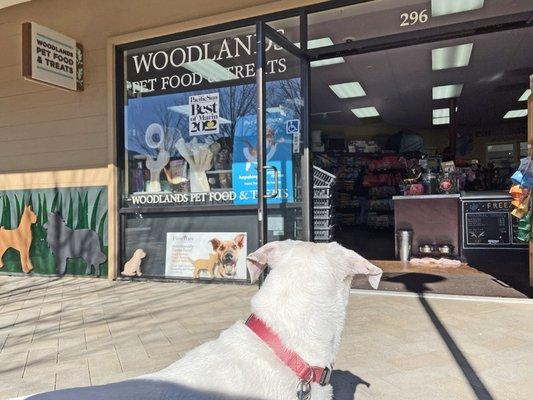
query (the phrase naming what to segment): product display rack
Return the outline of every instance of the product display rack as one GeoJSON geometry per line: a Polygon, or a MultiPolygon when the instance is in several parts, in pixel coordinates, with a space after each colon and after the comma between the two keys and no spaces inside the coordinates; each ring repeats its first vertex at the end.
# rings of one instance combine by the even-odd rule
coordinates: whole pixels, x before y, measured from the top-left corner
{"type": "Polygon", "coordinates": [[[390,152],[353,152],[334,150],[314,154],[319,165],[332,171],[337,178],[334,200],[336,215],[336,221],[339,226],[352,226],[357,225],[366,226],[371,229],[383,229],[387,230],[393,228],[394,222],[394,211],[391,197],[401,192],[402,174],[405,170],[405,165],[398,154],[390,152]]]}
{"type": "Polygon", "coordinates": [[[313,215],[314,237],[314,242],[328,242],[332,240],[334,235],[334,209],[332,200],[333,196],[333,187],[336,179],[334,175],[316,166],[313,166],[313,215]]]}

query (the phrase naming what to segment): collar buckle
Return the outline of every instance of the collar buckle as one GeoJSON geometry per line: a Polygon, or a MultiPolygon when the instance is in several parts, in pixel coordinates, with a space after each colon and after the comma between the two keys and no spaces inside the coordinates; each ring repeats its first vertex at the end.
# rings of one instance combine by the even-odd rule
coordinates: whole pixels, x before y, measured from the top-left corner
{"type": "Polygon", "coordinates": [[[325,367],[322,373],[318,383],[322,386],[325,386],[329,384],[330,382],[331,377],[332,373],[332,368],[328,367],[325,367]]]}

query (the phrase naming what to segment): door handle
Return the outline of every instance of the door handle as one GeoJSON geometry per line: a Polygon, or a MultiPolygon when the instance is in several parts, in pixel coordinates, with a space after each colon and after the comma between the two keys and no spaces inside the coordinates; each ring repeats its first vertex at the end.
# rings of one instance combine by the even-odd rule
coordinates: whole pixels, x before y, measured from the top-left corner
{"type": "Polygon", "coordinates": [[[274,189],[272,193],[270,194],[266,194],[265,193],[264,198],[274,198],[278,196],[279,192],[279,185],[278,180],[279,176],[279,172],[277,168],[271,165],[266,165],[264,166],[265,174],[268,169],[272,169],[274,174],[274,189]]]}

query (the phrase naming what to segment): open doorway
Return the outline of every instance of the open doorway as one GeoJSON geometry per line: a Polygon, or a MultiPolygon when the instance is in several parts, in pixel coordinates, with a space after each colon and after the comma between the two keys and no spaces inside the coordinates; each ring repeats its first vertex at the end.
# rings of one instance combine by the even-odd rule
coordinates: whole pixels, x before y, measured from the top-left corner
{"type": "MultiPolygon", "coordinates": [[[[533,41],[533,28],[496,31],[428,42],[412,40],[409,44],[368,52],[338,52],[331,58],[311,62],[311,146],[314,164],[334,174],[337,178],[334,190],[335,233],[334,240],[370,259],[379,261],[391,274],[436,271],[446,278],[436,291],[458,294],[515,295],[507,286],[527,292],[528,282],[527,240],[522,240],[517,229],[519,220],[511,216],[510,178],[527,150],[527,100],[530,94],[529,77],[533,72],[533,53],[527,48],[533,41]],[[424,267],[396,263],[395,234],[400,229],[408,229],[412,232],[410,257],[458,261],[462,266],[447,269],[438,264],[424,267]],[[470,279],[478,273],[487,275],[475,283],[470,279]],[[493,204],[498,204],[503,208],[495,210],[493,204]]],[[[405,5],[415,6],[413,1],[395,2],[398,7],[382,10],[375,4],[363,4],[309,18],[309,48],[348,43],[368,34],[358,21],[373,21],[372,29],[385,23],[405,5]]],[[[497,2],[484,1],[480,8],[455,13],[462,20],[468,20],[468,13],[491,15],[497,2]]],[[[440,16],[429,7],[424,11],[435,20],[440,16]]],[[[443,15],[450,20],[455,16],[451,13],[443,15]]]]}

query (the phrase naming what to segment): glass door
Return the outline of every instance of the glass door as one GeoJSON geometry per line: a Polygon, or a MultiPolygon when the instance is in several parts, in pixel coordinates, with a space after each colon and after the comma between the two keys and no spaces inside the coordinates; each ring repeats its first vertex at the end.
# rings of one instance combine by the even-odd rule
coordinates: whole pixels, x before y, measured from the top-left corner
{"type": "MultiPolygon", "coordinates": [[[[311,236],[310,168],[308,107],[309,99],[309,60],[304,49],[300,48],[281,34],[282,30],[276,30],[263,22],[256,24],[257,42],[256,70],[257,90],[257,152],[258,158],[258,212],[259,246],[269,241],[287,239],[310,240],[311,236]]],[[[303,37],[300,42],[306,43],[303,37]]]]}

